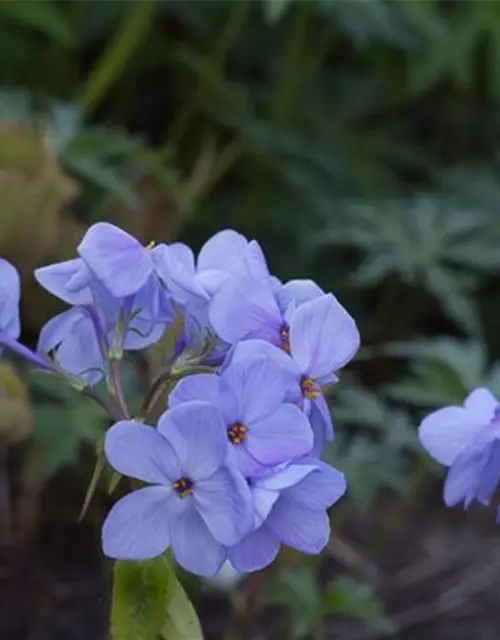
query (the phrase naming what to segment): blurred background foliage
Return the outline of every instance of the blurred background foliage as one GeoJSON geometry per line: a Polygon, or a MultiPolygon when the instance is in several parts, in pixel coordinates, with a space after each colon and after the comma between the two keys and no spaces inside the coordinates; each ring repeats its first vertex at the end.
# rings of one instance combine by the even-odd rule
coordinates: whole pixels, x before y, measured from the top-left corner
{"type": "MultiPolygon", "coordinates": [[[[323,561],[306,562],[285,554],[279,568],[265,574],[265,589],[256,577],[231,596],[230,637],[242,638],[257,605],[285,607],[290,615],[278,618],[290,638],[337,638],[327,620],[358,617],[377,637],[398,632],[398,623],[386,615],[371,563],[383,565],[386,551],[410,522],[415,505],[427,499],[429,487],[439,503],[436,471],[420,450],[415,431],[421,414],[439,405],[460,402],[466,392],[481,383],[500,393],[500,338],[497,330],[500,299],[500,4],[494,1],[386,0],[119,0],[104,2],[73,0],[0,1],[0,252],[18,265],[24,281],[23,314],[26,341],[34,343],[39,328],[60,306],[32,284],[33,267],[70,257],[88,225],[101,218],[120,224],[145,242],[181,239],[198,248],[209,235],[229,225],[262,243],[273,271],[282,279],[310,277],[337,294],[358,321],[365,343],[357,359],[330,394],[338,439],[327,456],[348,474],[350,492],[331,516],[336,534],[323,561]]],[[[36,505],[46,481],[71,467],[82,499],[91,471],[89,454],[106,426],[102,415],[82,399],[42,376],[19,377],[19,365],[3,364],[0,370],[0,431],[4,480],[36,505]],[[6,474],[7,457],[14,455],[13,479],[6,474]]],[[[11,530],[17,501],[2,489],[4,531],[11,530]]],[[[107,493],[88,515],[98,524],[108,500],[107,493]]],[[[130,393],[141,387],[140,370],[130,368],[130,393]]]]}

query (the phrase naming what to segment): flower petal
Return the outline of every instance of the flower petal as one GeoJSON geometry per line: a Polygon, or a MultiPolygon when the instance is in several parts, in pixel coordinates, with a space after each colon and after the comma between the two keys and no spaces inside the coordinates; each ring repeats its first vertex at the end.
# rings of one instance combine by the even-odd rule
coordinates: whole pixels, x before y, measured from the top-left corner
{"type": "Polygon", "coordinates": [[[85,264],[81,258],[70,260],[38,268],[34,273],[36,279],[39,284],[53,295],[67,303],[73,305],[81,305],[92,304],[92,296],[88,287],[84,283],[79,287],[74,286],[79,281],[74,278],[80,273],[88,276],[90,272],[85,270],[85,264]]]}
{"type": "Polygon", "coordinates": [[[303,464],[296,464],[292,463],[278,468],[267,475],[253,479],[252,482],[256,487],[271,491],[281,490],[295,485],[318,468],[318,461],[307,458],[307,463],[303,464]]]}
{"type": "Polygon", "coordinates": [[[310,454],[320,458],[326,443],[334,440],[334,434],[330,411],[324,396],[321,392],[315,399],[310,402],[309,409],[309,418],[314,436],[314,444],[310,454]]]}
{"type": "Polygon", "coordinates": [[[141,489],[128,494],[113,506],[104,523],[102,530],[102,544],[105,555],[113,558],[131,560],[144,560],[158,556],[170,546],[169,521],[169,505],[174,498],[171,488],[154,486],[141,489]]]}
{"type": "Polygon", "coordinates": [[[223,378],[237,400],[238,419],[248,426],[252,423],[264,417],[277,409],[283,400],[287,390],[286,383],[281,374],[281,370],[277,364],[265,357],[254,357],[247,359],[242,359],[234,362],[224,371],[223,378]]]}
{"type": "Polygon", "coordinates": [[[422,444],[432,457],[442,464],[449,466],[472,442],[485,426],[480,420],[476,421],[469,411],[461,407],[450,406],[438,410],[425,417],[419,426],[419,437],[422,444]]]}
{"type": "Polygon", "coordinates": [[[346,482],[344,474],[327,464],[321,461],[314,461],[319,467],[294,486],[283,491],[282,495],[292,502],[296,503],[305,508],[313,510],[325,510],[334,504],[342,497],[346,490],[346,482]]]}
{"type": "Polygon", "coordinates": [[[354,320],[332,294],[327,294],[305,303],[298,307],[294,313],[290,323],[290,338],[291,354],[293,358],[300,366],[303,372],[308,374],[315,378],[326,376],[343,367],[354,355],[359,348],[360,337],[354,320]]]}
{"type": "Polygon", "coordinates": [[[222,544],[229,545],[239,542],[242,538],[251,528],[253,524],[253,505],[250,491],[246,482],[238,472],[229,468],[221,468],[209,478],[196,484],[194,492],[195,502],[198,510],[215,539],[222,544]]]}
{"type": "Polygon", "coordinates": [[[40,333],[37,348],[38,351],[48,353],[54,349],[70,335],[77,324],[84,317],[81,309],[76,308],[72,308],[51,318],[44,326],[40,333]]]}
{"type": "Polygon", "coordinates": [[[214,329],[221,339],[231,344],[244,339],[258,338],[279,345],[280,341],[279,330],[283,320],[269,284],[256,281],[250,278],[238,278],[229,281],[215,294],[209,308],[210,321],[214,329]]]}
{"type": "Polygon", "coordinates": [[[487,462],[490,452],[490,448],[486,446],[481,448],[475,447],[464,450],[453,462],[449,470],[445,481],[444,490],[444,501],[447,506],[453,506],[463,501],[467,508],[477,495],[482,472],[487,462]]]}
{"type": "Polygon", "coordinates": [[[237,362],[241,360],[247,360],[259,357],[263,357],[273,362],[280,368],[283,379],[289,393],[293,393],[295,399],[300,399],[300,384],[301,372],[296,362],[284,351],[280,348],[263,340],[246,340],[237,344],[229,357],[230,362],[237,362]]]}
{"type": "Polygon", "coordinates": [[[6,333],[12,338],[17,339],[20,333],[19,316],[20,288],[20,281],[18,273],[15,267],[6,260],[0,258],[0,329],[6,333]]]}
{"type": "Polygon", "coordinates": [[[225,560],[227,554],[225,548],[220,544],[216,542],[204,521],[194,508],[185,511],[171,523],[171,531],[172,547],[176,561],[186,570],[197,575],[206,576],[212,576],[217,574],[225,560]]]}
{"type": "Polygon", "coordinates": [[[145,283],[153,269],[153,261],[149,251],[128,233],[109,223],[101,222],[93,225],[87,232],[77,249],[79,254],[97,277],[113,296],[120,298],[134,293],[140,289],[145,283]]]}
{"type": "Polygon", "coordinates": [[[474,421],[485,425],[489,423],[493,417],[495,410],[500,404],[498,401],[488,389],[484,388],[477,388],[468,395],[464,402],[464,407],[470,414],[474,421]]]}
{"type": "Polygon", "coordinates": [[[280,286],[276,296],[280,308],[283,314],[292,303],[295,308],[304,303],[324,295],[323,291],[313,280],[302,280],[292,280],[280,286]]]}
{"type": "Polygon", "coordinates": [[[194,262],[194,256],[190,248],[181,243],[175,243],[168,246],[164,246],[161,255],[156,253],[154,260],[157,272],[176,302],[184,307],[193,297],[202,300],[208,300],[207,294],[197,281],[194,262]]]}
{"type": "Polygon", "coordinates": [[[313,448],[313,432],[310,424],[304,413],[297,406],[290,404],[282,404],[275,412],[253,423],[249,427],[247,445],[248,450],[257,461],[265,465],[275,465],[305,455],[313,448]]]}
{"type": "Polygon", "coordinates": [[[305,508],[280,495],[265,524],[279,538],[281,542],[304,553],[317,554],[322,551],[328,542],[330,535],[330,525],[328,517],[325,511],[315,511],[305,508]]]}
{"type": "Polygon", "coordinates": [[[246,536],[242,541],[228,550],[228,556],[231,563],[236,570],[243,572],[251,572],[261,570],[273,562],[276,558],[279,552],[280,546],[280,542],[276,536],[264,526],[262,526],[246,536]]]}
{"type": "Polygon", "coordinates": [[[104,443],[104,450],[109,463],[118,471],[123,474],[149,483],[169,485],[179,479],[182,474],[179,462],[171,446],[161,434],[155,429],[132,420],[115,423],[107,432],[104,443]]]}
{"type": "Polygon", "coordinates": [[[165,437],[172,446],[180,461],[183,473],[194,481],[203,480],[210,477],[225,461],[228,451],[228,443],[225,426],[220,412],[216,406],[208,402],[202,401],[194,401],[178,405],[166,411],[159,420],[158,427],[159,432],[165,437]]]}
{"type": "Polygon", "coordinates": [[[204,244],[199,254],[197,265],[199,271],[208,269],[224,271],[234,275],[246,275],[245,262],[244,258],[248,243],[247,239],[244,236],[233,230],[228,229],[217,233],[204,244]]]}
{"type": "MultiPolygon", "coordinates": [[[[55,358],[59,366],[65,371],[82,379],[90,385],[97,383],[102,377],[104,373],[104,360],[94,324],[91,318],[82,312],[77,320],[73,325],[72,329],[57,349],[55,358]]],[[[74,308],[75,313],[82,308],[74,308]]]]}
{"type": "Polygon", "coordinates": [[[220,378],[217,374],[204,373],[200,374],[194,374],[186,377],[179,381],[169,396],[169,407],[174,407],[180,404],[187,402],[199,400],[209,401],[216,405],[219,405],[220,387],[220,378]]]}
{"type": "Polygon", "coordinates": [[[248,273],[251,277],[257,280],[265,280],[271,277],[270,275],[266,259],[263,251],[259,244],[256,240],[253,240],[248,243],[245,254],[246,262],[248,273]]]}

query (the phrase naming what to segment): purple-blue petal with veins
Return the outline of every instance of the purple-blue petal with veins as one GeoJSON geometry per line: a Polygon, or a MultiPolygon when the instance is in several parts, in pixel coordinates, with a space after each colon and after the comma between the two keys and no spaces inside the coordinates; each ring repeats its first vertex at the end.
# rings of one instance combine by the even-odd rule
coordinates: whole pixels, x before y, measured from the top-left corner
{"type": "Polygon", "coordinates": [[[135,293],[143,286],[153,270],[154,265],[150,250],[143,246],[133,237],[121,229],[109,223],[102,222],[94,224],[90,227],[77,249],[80,256],[98,279],[114,297],[121,298],[135,293]]]}

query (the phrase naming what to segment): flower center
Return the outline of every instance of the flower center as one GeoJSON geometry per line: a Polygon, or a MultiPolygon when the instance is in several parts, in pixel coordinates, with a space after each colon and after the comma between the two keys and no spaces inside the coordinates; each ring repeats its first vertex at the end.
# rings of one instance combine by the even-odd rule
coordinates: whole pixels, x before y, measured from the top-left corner
{"type": "Polygon", "coordinates": [[[306,398],[314,400],[316,398],[317,398],[321,391],[320,387],[314,379],[305,375],[301,380],[300,384],[302,395],[306,398]]]}
{"type": "Polygon", "coordinates": [[[280,328],[279,333],[281,343],[281,347],[286,353],[290,354],[291,350],[290,345],[290,336],[289,338],[290,328],[287,323],[283,323],[280,328]]]}
{"type": "Polygon", "coordinates": [[[243,424],[239,422],[236,422],[227,429],[227,434],[229,439],[232,444],[240,444],[246,440],[247,436],[248,428],[243,424]]]}
{"type": "Polygon", "coordinates": [[[192,480],[186,477],[181,477],[180,479],[173,483],[172,488],[177,492],[181,499],[183,499],[189,495],[193,494],[193,484],[194,484],[192,480]]]}

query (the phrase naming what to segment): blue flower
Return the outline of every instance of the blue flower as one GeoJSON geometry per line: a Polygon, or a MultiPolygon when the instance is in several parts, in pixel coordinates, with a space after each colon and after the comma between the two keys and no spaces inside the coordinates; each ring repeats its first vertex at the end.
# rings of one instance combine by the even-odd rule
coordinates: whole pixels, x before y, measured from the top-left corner
{"type": "Polygon", "coordinates": [[[250,484],[254,505],[254,529],[240,542],[228,549],[228,558],[236,569],[243,572],[249,572],[259,570],[270,564],[276,557],[282,543],[307,554],[319,554],[328,542],[330,535],[330,523],[326,510],[341,498],[346,488],[344,475],[332,467],[314,458],[307,458],[298,462],[279,468],[264,476],[252,479],[250,484]]]}
{"type": "Polygon", "coordinates": [[[224,420],[223,429],[231,446],[234,462],[245,477],[259,474],[268,467],[305,455],[311,451],[313,444],[313,432],[307,418],[295,404],[283,402],[287,388],[280,369],[273,361],[262,357],[251,357],[230,364],[220,375],[210,374],[192,375],[179,382],[169,398],[170,407],[197,399],[211,401],[221,410],[224,420]]]}
{"type": "Polygon", "coordinates": [[[216,234],[206,242],[200,251],[196,263],[192,249],[181,243],[176,243],[164,248],[157,262],[158,271],[175,300],[182,308],[203,307],[224,284],[234,277],[248,277],[265,280],[270,277],[265,258],[260,247],[256,241],[249,241],[242,235],[231,229],[227,229],[216,234]]]}
{"type": "Polygon", "coordinates": [[[313,454],[319,455],[325,441],[333,439],[333,429],[328,407],[321,391],[321,386],[336,380],[334,373],[344,366],[354,355],[359,347],[360,337],[355,323],[352,318],[332,294],[323,294],[299,305],[290,311],[285,344],[278,348],[271,341],[267,342],[261,339],[244,340],[237,345],[230,356],[233,360],[246,359],[252,354],[269,358],[278,364],[286,377],[289,388],[289,400],[298,404],[310,415],[316,438],[313,454]]]}
{"type": "Polygon", "coordinates": [[[118,422],[105,435],[105,452],[109,463],[119,472],[153,485],[130,493],[115,504],[106,518],[102,532],[103,549],[106,555],[115,558],[137,560],[152,558],[171,548],[178,563],[192,573],[208,576],[217,574],[226,557],[226,547],[238,543],[252,526],[252,502],[248,486],[239,472],[226,465],[228,449],[221,413],[211,404],[206,402],[188,402],[163,413],[157,429],[131,421],[118,422]]]}
{"type": "MultiPolygon", "coordinates": [[[[110,223],[101,222],[93,225],[89,228],[77,249],[79,255],[83,260],[88,269],[114,297],[121,298],[134,294],[142,288],[155,270],[155,248],[144,246],[131,235],[110,223]]],[[[81,283],[85,283],[84,276],[81,283]]]]}
{"type": "Polygon", "coordinates": [[[465,400],[463,406],[449,406],[433,412],[422,421],[419,430],[420,440],[432,457],[449,468],[444,487],[444,500],[449,507],[463,502],[466,509],[474,499],[485,505],[489,504],[500,479],[500,403],[487,389],[479,388],[469,394],[465,400]]]}
{"type": "Polygon", "coordinates": [[[35,276],[39,283],[50,292],[64,301],[75,306],[49,320],[40,333],[38,351],[46,353],[52,352],[60,367],[65,371],[80,378],[92,386],[103,377],[106,358],[112,346],[119,327],[124,324],[121,348],[125,350],[139,350],[157,342],[161,337],[166,327],[173,320],[173,313],[168,296],[156,275],[152,273],[136,293],[120,298],[113,297],[102,283],[87,269],[82,259],[77,259],[36,269],[35,276]],[[80,273],[85,273],[85,286],[79,278],[80,273]],[[74,281],[79,284],[75,290],[74,281]]]}

